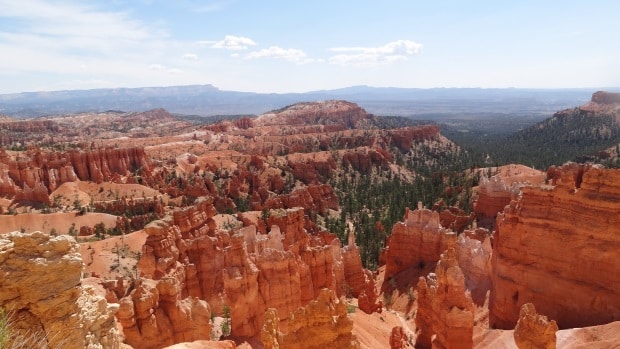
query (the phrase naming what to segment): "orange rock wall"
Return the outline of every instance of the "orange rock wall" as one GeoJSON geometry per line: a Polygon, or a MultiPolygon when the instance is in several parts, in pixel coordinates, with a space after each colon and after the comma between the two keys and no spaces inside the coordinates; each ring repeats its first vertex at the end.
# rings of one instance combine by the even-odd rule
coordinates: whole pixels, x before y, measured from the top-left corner
{"type": "Polygon", "coordinates": [[[489,179],[483,176],[480,180],[478,188],[478,198],[474,205],[474,212],[480,217],[496,217],[498,213],[502,212],[505,206],[509,204],[514,194],[518,193],[518,189],[512,188],[508,185],[498,176],[494,176],[489,179]]]}
{"type": "Polygon", "coordinates": [[[456,234],[441,226],[438,213],[427,209],[423,209],[420,204],[417,210],[411,211],[408,208],[404,216],[404,221],[395,224],[392,229],[392,233],[388,239],[386,247],[382,253],[382,260],[386,262],[385,280],[406,269],[413,266],[420,266],[438,261],[442,252],[447,248],[456,244],[456,234]]]}
{"type": "Polygon", "coordinates": [[[620,296],[617,291],[620,287],[620,235],[618,229],[620,222],[620,170],[604,169],[582,165],[572,164],[555,170],[554,186],[532,187],[523,188],[522,196],[511,203],[509,208],[497,218],[497,228],[494,238],[492,289],[490,299],[490,326],[494,328],[512,329],[517,321],[521,305],[532,302],[539,312],[557,321],[559,328],[581,327],[608,323],[620,319],[620,296]]]}
{"type": "Polygon", "coordinates": [[[65,182],[73,182],[77,180],[92,181],[99,183],[124,176],[136,170],[141,169],[148,172],[151,166],[143,148],[122,148],[116,149],[106,148],[89,151],[71,151],[63,153],[55,152],[43,153],[37,150],[33,150],[22,153],[16,158],[12,158],[5,152],[0,153],[0,196],[14,197],[18,200],[27,200],[49,204],[48,194],[65,182]]]}

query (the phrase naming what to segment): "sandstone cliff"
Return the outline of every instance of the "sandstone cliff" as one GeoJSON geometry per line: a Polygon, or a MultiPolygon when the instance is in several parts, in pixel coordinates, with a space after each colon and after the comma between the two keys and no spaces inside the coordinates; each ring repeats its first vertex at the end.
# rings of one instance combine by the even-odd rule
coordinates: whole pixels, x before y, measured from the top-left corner
{"type": "Polygon", "coordinates": [[[518,194],[519,190],[518,186],[511,186],[505,183],[500,176],[494,176],[489,179],[489,178],[483,176],[480,180],[478,190],[478,198],[474,205],[474,211],[481,217],[496,217],[498,213],[502,212],[505,206],[509,204],[512,198],[518,194]]]}
{"type": "Polygon", "coordinates": [[[594,113],[603,113],[616,116],[620,115],[620,93],[613,93],[602,91],[598,91],[592,94],[591,101],[579,107],[579,109],[585,112],[594,113]]]}
{"type": "Polygon", "coordinates": [[[38,333],[45,338],[48,345],[53,348],[119,348],[120,340],[114,315],[118,309],[118,305],[110,304],[91,287],[81,285],[82,270],[83,266],[78,245],[72,237],[68,236],[51,237],[41,232],[25,233],[14,232],[0,235],[0,307],[9,311],[17,319],[11,329],[12,333],[38,333]]]}
{"type": "Polygon", "coordinates": [[[299,308],[290,314],[286,333],[280,332],[280,321],[277,310],[270,308],[265,315],[265,323],[261,331],[261,339],[266,349],[317,349],[332,348],[336,349],[345,348],[359,348],[359,343],[352,333],[353,323],[347,316],[347,307],[343,299],[338,300],[333,292],[323,288],[318,295],[317,299],[310,302],[307,306],[299,308]]]}
{"type": "Polygon", "coordinates": [[[510,164],[495,168],[487,169],[490,171],[494,170],[498,173],[488,179],[482,170],[477,192],[478,196],[474,206],[474,211],[478,218],[479,225],[488,225],[488,228],[493,229],[494,220],[498,213],[502,212],[505,206],[509,204],[511,200],[519,194],[521,188],[525,186],[538,185],[543,184],[547,178],[546,173],[523,165],[514,164],[510,164]]]}
{"type": "Polygon", "coordinates": [[[316,125],[335,126],[339,129],[361,128],[366,127],[374,123],[374,117],[366,113],[362,108],[355,104],[350,102],[335,100],[319,102],[298,103],[276,111],[271,113],[264,114],[254,120],[254,125],[258,126],[291,125],[316,125]]]}
{"type": "Polygon", "coordinates": [[[553,170],[552,185],[523,188],[522,193],[497,219],[497,229],[494,236],[494,249],[492,259],[493,274],[490,301],[490,326],[496,328],[513,329],[519,317],[519,308],[526,303],[533,303],[539,312],[555,320],[560,328],[580,327],[607,323],[620,319],[620,297],[617,292],[620,287],[620,276],[617,272],[620,268],[620,235],[616,232],[620,221],[620,171],[583,165],[571,164],[553,170]]]}
{"type": "Polygon", "coordinates": [[[481,306],[485,301],[486,295],[491,287],[491,276],[492,272],[491,265],[492,248],[490,240],[490,234],[486,229],[480,228],[473,230],[466,230],[463,234],[459,235],[456,245],[457,256],[459,265],[465,277],[465,284],[467,289],[471,292],[472,298],[476,304],[481,306]]]}
{"type": "Polygon", "coordinates": [[[381,258],[385,261],[386,267],[385,276],[385,280],[389,280],[391,277],[404,270],[411,267],[416,267],[423,268],[424,266],[438,261],[442,252],[456,243],[457,235],[453,232],[441,226],[438,213],[424,208],[419,204],[417,210],[407,210],[404,215],[403,222],[399,222],[394,225],[392,229],[392,233],[388,239],[381,258]]]}
{"type": "Polygon", "coordinates": [[[417,288],[418,294],[418,309],[416,315],[415,322],[419,332],[416,341],[416,348],[436,348],[457,349],[455,348],[469,349],[473,348],[474,305],[470,296],[465,287],[465,278],[459,267],[455,250],[450,248],[443,253],[434,273],[429,274],[428,278],[420,277],[417,288]]]}
{"type": "Polygon", "coordinates": [[[143,148],[107,148],[87,151],[51,152],[42,152],[35,148],[11,158],[4,150],[0,154],[0,196],[6,196],[20,200],[39,202],[49,204],[49,194],[62,184],[66,182],[74,182],[78,180],[98,182],[117,180],[137,170],[149,173],[151,166],[143,148]]]}

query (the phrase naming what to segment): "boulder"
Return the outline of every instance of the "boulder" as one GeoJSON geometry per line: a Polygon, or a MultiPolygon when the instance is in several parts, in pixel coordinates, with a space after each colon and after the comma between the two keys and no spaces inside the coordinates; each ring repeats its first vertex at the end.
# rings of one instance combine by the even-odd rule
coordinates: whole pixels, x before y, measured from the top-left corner
{"type": "MultiPolygon", "coordinates": [[[[114,315],[118,309],[118,304],[108,304],[104,297],[96,292],[92,286],[82,286],[82,271],[83,265],[79,251],[79,246],[71,236],[64,235],[53,237],[41,232],[24,233],[14,232],[0,235],[0,308],[7,310],[15,320],[10,329],[12,334],[37,337],[51,348],[120,348],[120,337],[114,315]]],[[[27,345],[35,346],[34,342],[27,345]]]]}

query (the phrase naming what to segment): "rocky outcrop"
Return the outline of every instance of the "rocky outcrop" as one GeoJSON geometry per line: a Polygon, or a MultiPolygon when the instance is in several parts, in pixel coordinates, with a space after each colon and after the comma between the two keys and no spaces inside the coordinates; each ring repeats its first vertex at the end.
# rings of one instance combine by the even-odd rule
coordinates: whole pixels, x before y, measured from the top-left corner
{"type": "Polygon", "coordinates": [[[261,209],[286,209],[298,207],[303,207],[308,213],[312,212],[324,214],[330,209],[335,210],[339,210],[338,198],[331,186],[325,184],[323,185],[312,185],[296,190],[289,194],[280,195],[276,197],[269,199],[261,206],[258,205],[254,208],[261,209]]]}
{"type": "Polygon", "coordinates": [[[554,320],[548,320],[546,316],[540,315],[536,312],[534,305],[530,303],[526,303],[521,308],[518,322],[514,331],[514,337],[516,345],[520,349],[556,349],[556,334],[558,327],[554,320]]]}
{"type": "Polygon", "coordinates": [[[445,200],[441,199],[433,205],[432,210],[439,212],[440,223],[444,228],[449,229],[453,231],[459,233],[463,233],[464,229],[471,225],[475,221],[476,214],[473,212],[468,215],[465,211],[457,207],[451,206],[447,206],[444,201],[445,200]]]}
{"type": "Polygon", "coordinates": [[[593,94],[591,100],[592,102],[602,104],[620,104],[620,93],[614,93],[602,91],[598,91],[594,93],[593,94]]]}
{"type": "Polygon", "coordinates": [[[411,127],[391,130],[389,133],[391,142],[400,150],[403,152],[408,152],[413,144],[438,137],[440,134],[440,130],[439,126],[433,125],[424,125],[426,126],[411,127]]]}
{"type": "Polygon", "coordinates": [[[288,331],[284,333],[279,330],[280,321],[277,310],[271,308],[266,311],[264,324],[261,331],[261,339],[265,349],[273,349],[277,348],[284,349],[315,349],[332,348],[336,349],[345,348],[359,348],[359,343],[352,333],[353,323],[347,316],[347,307],[343,299],[338,300],[332,291],[323,288],[318,295],[317,299],[312,301],[305,307],[300,307],[288,317],[288,331]]]}
{"type": "MultiPolygon", "coordinates": [[[[359,267],[358,274],[372,276],[361,268],[361,262],[353,263],[349,255],[345,264],[340,242],[330,234],[308,235],[303,208],[267,211],[267,226],[271,227],[268,234],[262,234],[247,216],[243,228],[228,230],[219,230],[213,219],[215,212],[212,199],[201,199],[193,206],[179,210],[161,220],[150,223],[144,228],[148,236],[138,265],[144,281],[129,296],[122,299],[119,317],[127,335],[127,342],[156,347],[189,340],[208,339],[209,332],[202,331],[203,338],[197,338],[198,332],[184,329],[209,325],[187,324],[195,318],[204,319],[208,311],[201,302],[206,301],[214,314],[222,315],[225,306],[230,310],[232,335],[239,337],[252,337],[259,333],[264,321],[265,309],[274,308],[286,318],[292,312],[317,297],[324,287],[341,297],[347,288],[345,277],[349,269],[359,267]],[[166,323],[172,324],[164,329],[166,323]]],[[[373,280],[364,280],[362,287],[374,284],[373,280]]],[[[377,296],[364,290],[372,298],[377,296]]]]}
{"type": "Polygon", "coordinates": [[[23,133],[59,132],[60,129],[59,124],[52,120],[21,120],[10,119],[6,120],[0,120],[0,130],[23,133]]]}
{"type": "Polygon", "coordinates": [[[459,235],[456,245],[457,256],[459,265],[465,277],[465,284],[467,289],[471,292],[472,298],[477,305],[483,305],[487,293],[491,287],[491,264],[492,248],[490,240],[490,233],[485,229],[479,228],[474,230],[466,230],[463,234],[459,235]]]}
{"type": "Polygon", "coordinates": [[[354,103],[338,100],[330,100],[330,101],[298,103],[270,113],[263,114],[254,120],[254,125],[259,126],[294,125],[300,126],[307,125],[314,125],[337,126],[341,129],[362,128],[374,124],[374,116],[366,113],[366,111],[354,103]]]}
{"type": "Polygon", "coordinates": [[[129,296],[121,299],[119,311],[117,317],[123,328],[126,343],[136,348],[161,348],[175,343],[205,339],[209,339],[211,331],[211,314],[209,306],[205,301],[192,297],[181,299],[181,290],[173,280],[165,280],[158,282],[147,279],[141,279],[129,296]]]}
{"type": "Polygon", "coordinates": [[[471,349],[473,345],[474,305],[470,296],[465,287],[465,278],[458,264],[455,249],[448,249],[441,255],[441,259],[437,265],[435,273],[431,273],[427,278],[420,277],[417,287],[418,295],[418,309],[416,315],[415,322],[418,329],[418,335],[416,341],[416,348],[444,348],[448,349],[465,348],[471,349]]]}
{"type": "Polygon", "coordinates": [[[392,159],[391,154],[381,149],[361,149],[359,150],[345,153],[342,157],[342,163],[343,167],[350,167],[355,170],[367,174],[374,167],[384,170],[388,169],[390,163],[392,159]]]}
{"type": "Polygon", "coordinates": [[[522,196],[512,202],[497,219],[497,229],[494,235],[494,248],[492,260],[493,273],[490,300],[490,326],[496,328],[513,329],[519,317],[519,308],[526,303],[532,303],[542,313],[555,320],[560,328],[580,327],[607,323],[620,319],[620,299],[616,291],[620,288],[620,276],[617,272],[620,268],[620,236],[617,232],[620,208],[620,171],[584,165],[573,164],[556,169],[552,185],[522,188],[522,196]]]}
{"type": "MultiPolygon", "coordinates": [[[[200,281],[198,273],[204,271],[189,259],[188,253],[193,253],[191,243],[196,244],[202,242],[205,249],[210,251],[223,242],[207,237],[209,219],[215,214],[211,200],[201,200],[195,206],[174,212],[173,216],[167,216],[160,220],[148,224],[144,229],[148,236],[142,251],[142,255],[138,263],[142,278],[131,293],[120,301],[121,307],[117,316],[123,327],[127,344],[148,348],[159,348],[181,342],[210,339],[210,324],[211,310],[207,301],[212,294],[202,292],[201,283],[211,283],[215,274],[200,281]]],[[[218,288],[212,288],[213,292],[223,291],[223,276],[220,271],[218,288]]],[[[221,305],[222,300],[214,304],[221,305]]],[[[218,260],[212,260],[213,265],[218,260]]]]}
{"type": "Polygon", "coordinates": [[[400,349],[407,348],[409,347],[408,343],[408,339],[406,334],[401,326],[395,326],[397,327],[393,327],[390,335],[389,344],[391,349],[400,349]]]}
{"type": "Polygon", "coordinates": [[[20,200],[39,202],[49,204],[48,194],[65,182],[73,182],[77,180],[100,182],[106,181],[119,180],[121,176],[125,176],[137,170],[147,174],[151,166],[143,148],[106,148],[97,150],[81,151],[75,150],[67,152],[43,152],[35,148],[11,158],[4,150],[0,155],[0,196],[6,196],[20,200]]]}
{"type": "Polygon", "coordinates": [[[498,213],[502,212],[505,206],[509,204],[513,197],[519,194],[519,189],[518,185],[511,186],[505,183],[500,176],[496,175],[489,178],[482,176],[480,179],[478,189],[478,198],[474,205],[474,210],[479,218],[486,217],[496,217],[498,213]]]}
{"type": "Polygon", "coordinates": [[[355,243],[355,233],[350,231],[348,243],[342,250],[342,257],[344,265],[345,278],[350,295],[358,299],[358,307],[363,311],[369,314],[382,311],[382,303],[378,300],[378,296],[376,291],[374,279],[371,272],[362,266],[359,247],[355,243]]]}
{"type": "Polygon", "coordinates": [[[420,202],[417,210],[406,210],[403,221],[395,224],[392,229],[392,233],[388,239],[385,248],[382,253],[382,260],[386,262],[385,280],[389,280],[394,275],[404,270],[413,266],[422,268],[430,263],[434,263],[438,261],[442,252],[456,243],[457,236],[454,232],[441,227],[439,213],[423,208],[420,202]]]}
{"type": "Polygon", "coordinates": [[[566,117],[570,117],[574,115],[583,115],[595,117],[607,116],[611,116],[615,118],[616,123],[620,122],[620,93],[614,93],[602,91],[596,91],[592,96],[590,101],[576,108],[568,109],[557,112],[553,115],[554,119],[561,119],[566,117]]]}
{"type": "Polygon", "coordinates": [[[72,237],[64,235],[53,237],[41,232],[25,233],[14,232],[0,235],[0,308],[8,310],[17,320],[10,330],[19,333],[39,333],[46,338],[47,344],[53,348],[117,348],[121,345],[114,315],[118,309],[118,305],[109,304],[89,286],[82,286],[81,281],[83,267],[78,245],[72,237]]]}

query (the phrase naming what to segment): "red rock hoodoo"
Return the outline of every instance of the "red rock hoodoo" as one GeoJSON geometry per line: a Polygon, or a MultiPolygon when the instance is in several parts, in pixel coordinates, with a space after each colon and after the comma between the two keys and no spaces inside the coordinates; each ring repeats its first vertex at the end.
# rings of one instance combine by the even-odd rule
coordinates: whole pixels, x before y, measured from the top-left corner
{"type": "MultiPolygon", "coordinates": [[[[195,206],[175,211],[173,215],[146,225],[145,230],[148,235],[139,264],[143,280],[140,287],[121,300],[121,310],[118,316],[125,330],[128,343],[157,346],[165,339],[167,345],[189,340],[208,339],[209,331],[200,333],[191,329],[203,326],[201,322],[190,324],[187,319],[195,317],[202,320],[211,311],[221,315],[225,304],[230,309],[232,334],[239,337],[251,337],[257,335],[263,325],[266,308],[274,308],[286,319],[290,313],[319,296],[321,289],[326,288],[338,296],[344,295],[347,288],[351,288],[375,301],[374,283],[359,261],[352,261],[352,257],[359,259],[359,255],[349,254],[350,248],[342,249],[337,239],[326,240],[319,235],[307,235],[303,208],[271,211],[267,222],[271,229],[267,235],[259,233],[254,225],[232,230],[217,229],[213,218],[215,211],[211,199],[200,199],[195,206]],[[162,326],[167,323],[172,324],[165,331],[162,326]],[[347,286],[348,281],[355,286],[347,286]]],[[[369,309],[375,303],[369,300],[369,309]]]]}
{"type": "Polygon", "coordinates": [[[416,341],[416,348],[424,348],[469,349],[473,348],[474,305],[469,293],[465,287],[465,278],[459,266],[454,249],[448,249],[441,255],[441,259],[437,265],[435,273],[431,273],[427,278],[420,277],[417,288],[418,294],[418,309],[416,315],[415,322],[419,332],[416,341]]]}
{"type": "Polygon", "coordinates": [[[540,315],[536,312],[534,305],[530,303],[526,303],[521,308],[518,322],[514,331],[514,339],[519,349],[556,349],[556,333],[558,329],[556,322],[552,320],[548,320],[546,316],[540,315]]]}
{"type": "Polygon", "coordinates": [[[386,262],[385,280],[412,266],[421,267],[438,261],[442,252],[456,243],[457,237],[456,233],[442,227],[440,223],[439,213],[426,209],[422,208],[420,203],[417,210],[407,210],[404,215],[403,222],[399,222],[394,225],[390,236],[380,258],[386,262]]]}

